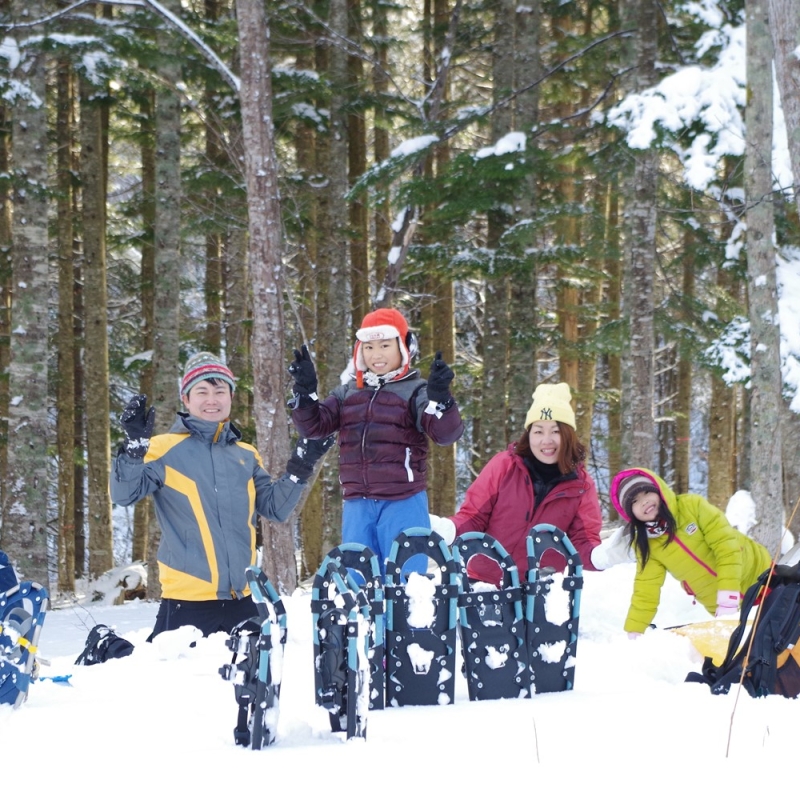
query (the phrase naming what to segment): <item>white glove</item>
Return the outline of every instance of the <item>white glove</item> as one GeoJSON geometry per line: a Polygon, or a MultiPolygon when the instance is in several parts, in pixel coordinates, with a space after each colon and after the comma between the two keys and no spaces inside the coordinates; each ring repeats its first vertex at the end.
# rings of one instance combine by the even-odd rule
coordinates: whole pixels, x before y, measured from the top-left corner
{"type": "Polygon", "coordinates": [[[456,536],[456,530],[454,522],[449,517],[440,517],[433,514],[429,514],[430,522],[430,529],[440,535],[448,546],[452,545],[456,536]]]}
{"type": "Polygon", "coordinates": [[[628,632],[627,635],[630,640],[635,640],[642,637],[643,635],[642,633],[638,632],[628,632]]]}
{"type": "Polygon", "coordinates": [[[627,535],[625,535],[625,526],[621,526],[591,551],[591,562],[597,570],[604,570],[619,564],[635,562],[636,558],[627,535]]]}

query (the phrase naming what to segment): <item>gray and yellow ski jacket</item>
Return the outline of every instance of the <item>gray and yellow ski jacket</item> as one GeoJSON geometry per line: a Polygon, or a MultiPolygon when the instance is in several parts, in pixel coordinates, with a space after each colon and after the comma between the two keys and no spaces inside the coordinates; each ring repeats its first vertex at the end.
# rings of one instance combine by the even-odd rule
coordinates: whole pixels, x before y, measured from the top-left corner
{"type": "Polygon", "coordinates": [[[256,560],[256,515],[275,521],[285,521],[296,506],[305,484],[293,481],[286,475],[275,481],[268,474],[256,449],[240,441],[240,434],[230,422],[212,423],[180,413],[169,433],[152,437],[145,459],[131,459],[123,451],[115,458],[111,480],[111,500],[124,507],[152,494],[162,537],[158,551],[159,573],[164,598],[195,601],[240,598],[249,594],[244,570],[256,560]]]}

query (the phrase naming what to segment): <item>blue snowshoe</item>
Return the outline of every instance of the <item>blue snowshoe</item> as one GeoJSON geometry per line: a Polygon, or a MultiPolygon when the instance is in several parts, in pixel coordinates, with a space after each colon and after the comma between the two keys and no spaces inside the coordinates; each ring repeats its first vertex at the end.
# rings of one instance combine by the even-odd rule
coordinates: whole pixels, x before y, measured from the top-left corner
{"type": "Polygon", "coordinates": [[[454,702],[456,633],[460,570],[449,548],[438,534],[426,528],[411,528],[400,533],[393,543],[386,567],[386,587],[387,662],[386,691],[387,703],[393,706],[446,704],[454,702]],[[427,556],[427,570],[425,574],[408,570],[408,563],[415,556],[427,556]]]}
{"type": "Polygon", "coordinates": [[[224,679],[233,683],[239,710],[234,736],[235,744],[257,750],[270,745],[275,741],[278,722],[283,656],[287,635],[286,613],[280,597],[262,570],[255,565],[245,571],[253,599],[258,609],[258,616],[245,620],[234,627],[226,644],[233,653],[232,663],[221,666],[219,673],[224,679]]]}
{"type": "Polygon", "coordinates": [[[357,543],[344,543],[331,550],[328,556],[340,562],[356,580],[370,604],[370,627],[369,650],[370,674],[370,695],[369,706],[370,710],[382,710],[385,704],[385,626],[384,591],[379,562],[377,557],[367,546],[357,543]]]}
{"type": "Polygon", "coordinates": [[[503,546],[488,533],[470,532],[459,536],[454,543],[453,550],[462,568],[462,592],[458,600],[464,662],[470,700],[530,697],[530,678],[521,588],[517,567],[503,546]],[[488,559],[493,563],[489,569],[482,565],[481,574],[496,574],[497,584],[470,579],[469,564],[474,559],[488,559]]]}
{"type": "Polygon", "coordinates": [[[0,704],[10,704],[17,708],[26,700],[31,680],[35,679],[39,667],[36,658],[39,638],[48,607],[49,596],[46,588],[37,583],[26,581],[19,583],[4,554],[0,554],[4,560],[0,565],[0,574],[5,590],[0,593],[0,704]]]}
{"type": "Polygon", "coordinates": [[[581,590],[583,585],[583,571],[581,559],[568,537],[563,531],[549,524],[539,524],[532,528],[527,539],[528,565],[528,580],[524,587],[525,599],[526,634],[533,692],[537,694],[569,690],[574,686],[575,659],[578,634],[581,590]],[[551,566],[541,566],[544,558],[563,565],[563,571],[551,566]]]}
{"type": "MultiPolygon", "coordinates": [[[[367,717],[370,704],[370,680],[372,669],[370,665],[371,604],[366,594],[359,587],[354,577],[342,562],[342,551],[337,547],[325,558],[316,573],[312,589],[312,609],[315,675],[315,702],[328,711],[332,732],[346,732],[347,738],[366,738],[367,717]]],[[[372,571],[372,566],[366,567],[375,556],[366,547],[362,554],[365,560],[356,569],[363,575],[364,568],[372,571]]],[[[346,551],[345,560],[358,559],[346,551]]]]}

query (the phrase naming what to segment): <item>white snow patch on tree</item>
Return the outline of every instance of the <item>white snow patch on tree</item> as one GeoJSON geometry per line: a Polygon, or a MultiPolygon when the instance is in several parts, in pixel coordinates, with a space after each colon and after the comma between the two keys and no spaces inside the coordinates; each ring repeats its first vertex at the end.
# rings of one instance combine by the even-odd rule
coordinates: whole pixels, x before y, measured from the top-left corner
{"type": "Polygon", "coordinates": [[[412,138],[403,142],[393,149],[390,154],[390,158],[397,158],[412,155],[425,149],[434,143],[439,141],[439,137],[432,134],[412,138]]]}
{"type": "Polygon", "coordinates": [[[475,154],[475,158],[482,159],[487,157],[505,155],[511,153],[524,151],[526,144],[526,135],[522,132],[510,132],[501,138],[493,145],[479,149],[475,154]]]}

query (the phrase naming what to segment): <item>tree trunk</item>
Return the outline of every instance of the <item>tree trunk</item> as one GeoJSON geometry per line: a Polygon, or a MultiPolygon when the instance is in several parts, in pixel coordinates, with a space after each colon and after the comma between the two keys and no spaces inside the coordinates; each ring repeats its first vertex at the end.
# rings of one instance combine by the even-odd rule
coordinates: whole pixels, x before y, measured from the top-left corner
{"type": "MultiPolygon", "coordinates": [[[[16,562],[22,577],[48,585],[47,520],[48,481],[47,471],[48,413],[48,256],[47,159],[46,58],[34,37],[19,54],[19,62],[13,73],[14,79],[30,89],[30,94],[18,93],[14,113],[13,138],[14,212],[12,229],[14,290],[10,344],[9,388],[9,436],[14,445],[9,448],[7,485],[14,489],[5,496],[2,547],[16,562]]],[[[48,5],[41,0],[26,0],[25,9],[32,18],[44,15],[48,5]]]]}
{"type": "MultiPolygon", "coordinates": [[[[389,127],[383,98],[389,92],[389,79],[388,30],[387,7],[381,0],[372,0],[374,55],[372,81],[377,103],[374,113],[373,148],[375,164],[386,160],[390,154],[389,127]]],[[[391,208],[388,190],[378,193],[374,208],[374,248],[375,280],[376,286],[383,286],[386,275],[386,267],[392,239],[391,220],[391,208]]]]}
{"type": "Polygon", "coordinates": [[[74,127],[74,79],[69,59],[58,59],[57,75],[56,139],[59,144],[56,155],[58,196],[57,207],[58,301],[57,447],[58,459],[58,592],[71,593],[75,592],[75,484],[74,477],[75,455],[74,443],[75,423],[75,344],[73,327],[74,305],[74,249],[72,171],[72,158],[74,127]]]}
{"type": "MultiPolygon", "coordinates": [[[[5,508],[8,483],[7,473],[9,441],[8,432],[9,402],[9,374],[12,289],[12,201],[10,187],[5,181],[0,184],[0,516],[5,508]]],[[[10,174],[11,140],[11,114],[5,102],[0,101],[0,174],[10,174]]]]}
{"type": "Polygon", "coordinates": [[[745,185],[747,236],[748,302],[751,330],[751,378],[750,459],[751,487],[757,521],[751,534],[774,554],[781,539],[783,518],[781,455],[781,408],[780,333],[778,319],[775,265],[771,162],[773,128],[772,53],[766,0],[746,0],[748,99],[746,109],[745,185]]]}
{"type": "MultiPolygon", "coordinates": [[[[656,201],[658,156],[654,149],[631,151],[634,159],[634,169],[625,186],[624,224],[626,233],[624,295],[625,313],[629,321],[629,340],[626,356],[623,360],[623,378],[622,401],[624,430],[627,434],[626,464],[648,467],[653,466],[655,437],[654,406],[654,353],[655,347],[653,294],[656,258],[656,201]]],[[[640,91],[654,84],[657,47],[657,25],[660,14],[657,4],[651,0],[627,0],[625,27],[635,29],[635,70],[632,89],[640,91]]]]}
{"type": "MultiPolygon", "coordinates": [[[[352,319],[359,322],[371,309],[371,285],[368,252],[368,210],[365,195],[361,194],[349,201],[350,281],[352,289],[352,319]]],[[[351,187],[363,175],[367,167],[366,123],[363,110],[350,111],[347,117],[348,172],[348,182],[351,187]]],[[[349,41],[356,43],[359,48],[363,45],[363,37],[360,0],[348,0],[347,5],[349,27],[348,32],[349,41]]],[[[348,92],[354,94],[363,90],[363,62],[359,55],[347,55],[348,92]]]]}
{"type": "MultiPolygon", "coordinates": [[[[506,210],[498,204],[488,212],[487,229],[487,247],[492,253],[492,269],[486,278],[483,340],[483,375],[481,391],[482,400],[480,413],[483,433],[482,441],[475,443],[484,464],[508,443],[510,433],[507,428],[508,414],[508,389],[510,326],[510,281],[502,237],[512,220],[506,210]]],[[[514,73],[514,28],[515,4],[509,0],[497,0],[494,4],[494,40],[492,48],[492,65],[493,99],[495,103],[505,98],[513,91],[514,73]]],[[[496,142],[513,129],[512,103],[497,106],[492,115],[491,132],[492,142],[496,142]]]]}
{"type": "Polygon", "coordinates": [[[798,57],[798,47],[800,47],[800,3],[796,0],[768,0],[769,25],[774,49],[775,72],[788,136],[789,153],[794,179],[795,201],[800,212],[800,132],[800,61],[798,57]]]}
{"type": "MultiPolygon", "coordinates": [[[[685,493],[689,491],[690,485],[691,419],[693,376],[691,357],[685,352],[685,348],[678,348],[677,396],[675,408],[675,476],[673,486],[675,493],[685,493]]],[[[682,293],[684,310],[695,300],[695,271],[696,267],[691,254],[695,252],[696,241],[692,232],[684,232],[684,251],[682,293]]],[[[683,312],[684,323],[688,328],[691,323],[689,311],[683,312]]]]}
{"type": "Polygon", "coordinates": [[[106,286],[105,209],[106,189],[104,163],[104,136],[101,108],[95,98],[95,87],[82,78],[80,82],[81,104],[81,166],[83,237],[83,255],[85,290],[85,375],[92,392],[92,402],[87,404],[86,415],[88,480],[89,572],[91,577],[97,577],[114,566],[110,498],[108,489],[110,474],[110,456],[107,293],[106,286]]]}
{"type": "MultiPolygon", "coordinates": [[[[536,174],[531,173],[526,177],[524,187],[517,199],[519,224],[526,222],[528,234],[522,237],[515,251],[519,265],[514,277],[514,290],[511,296],[510,315],[514,327],[509,344],[509,363],[514,365],[508,377],[508,430],[511,438],[517,438],[523,431],[525,416],[530,405],[532,392],[538,381],[537,371],[538,321],[536,294],[537,281],[536,264],[530,254],[535,251],[534,220],[536,213],[538,183],[536,174]]],[[[536,81],[541,72],[539,45],[541,3],[526,4],[515,6],[514,88],[536,81]]],[[[539,89],[532,89],[517,96],[515,103],[516,129],[526,133],[527,158],[531,157],[534,150],[531,135],[539,120],[539,89]]]]}
{"type": "MultiPolygon", "coordinates": [[[[249,217],[249,243],[248,258],[253,298],[254,408],[258,447],[269,472],[274,475],[282,472],[289,453],[288,427],[285,409],[285,361],[283,306],[284,287],[281,246],[281,214],[278,187],[272,111],[272,90],[270,66],[269,27],[263,5],[245,0],[237,0],[242,83],[240,94],[242,114],[244,157],[249,217]]],[[[265,569],[281,593],[291,593],[296,586],[297,573],[291,524],[271,523],[265,527],[264,552],[265,569]]]]}
{"type": "MultiPolygon", "coordinates": [[[[155,206],[154,239],[155,247],[153,355],[153,379],[152,404],[156,407],[155,433],[164,433],[172,426],[173,412],[178,403],[177,379],[179,375],[179,349],[181,260],[180,245],[181,197],[180,164],[181,146],[180,139],[181,129],[180,98],[176,88],[181,78],[180,64],[173,51],[173,39],[159,32],[157,42],[162,58],[158,70],[161,82],[156,92],[156,139],[155,206]]],[[[160,584],[155,578],[157,571],[156,555],[160,541],[160,535],[153,514],[151,518],[148,546],[148,598],[160,598],[160,584]]],[[[169,0],[163,4],[173,13],[180,16],[180,0],[169,0]]]]}
{"type": "MultiPolygon", "coordinates": [[[[140,297],[142,318],[141,341],[141,351],[151,353],[150,361],[141,370],[139,390],[149,398],[153,396],[153,370],[152,353],[154,345],[155,309],[154,287],[155,281],[155,254],[154,239],[155,217],[156,172],[155,128],[154,124],[155,98],[154,92],[147,90],[139,98],[140,119],[140,142],[142,195],[141,208],[142,227],[140,269],[140,297]]],[[[132,554],[132,560],[146,562],[148,558],[148,546],[151,525],[152,499],[148,497],[136,503],[134,508],[132,554]]]]}

